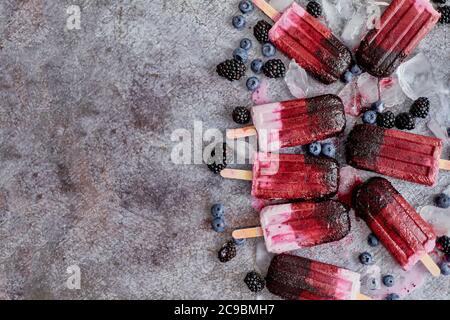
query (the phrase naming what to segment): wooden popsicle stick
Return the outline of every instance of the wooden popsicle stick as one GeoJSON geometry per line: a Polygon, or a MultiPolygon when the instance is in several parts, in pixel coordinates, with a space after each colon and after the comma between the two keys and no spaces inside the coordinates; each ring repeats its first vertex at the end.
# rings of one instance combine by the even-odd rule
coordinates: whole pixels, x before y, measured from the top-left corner
{"type": "Polygon", "coordinates": [[[253,0],[253,3],[261,10],[270,18],[274,21],[276,21],[279,19],[280,15],[280,13],[276,10],[268,3],[264,0],[253,0]]]}
{"type": "Polygon", "coordinates": [[[426,254],[420,259],[421,261],[428,270],[434,277],[437,277],[441,275],[440,269],[433,260],[428,254],[426,254]]]}
{"type": "Polygon", "coordinates": [[[450,160],[445,160],[441,159],[439,162],[439,165],[440,169],[446,170],[450,170],[450,160]]]}
{"type": "Polygon", "coordinates": [[[231,179],[244,180],[248,181],[252,181],[253,178],[252,171],[247,170],[229,169],[223,169],[220,173],[221,176],[225,178],[231,179]]]}
{"type": "Polygon", "coordinates": [[[252,228],[240,229],[232,231],[232,237],[235,239],[240,239],[251,238],[262,237],[263,235],[263,231],[261,227],[254,227],[252,228]]]}
{"type": "Polygon", "coordinates": [[[359,300],[371,300],[373,299],[361,293],[359,293],[356,295],[356,299],[359,300]]]}
{"type": "Polygon", "coordinates": [[[232,129],[228,129],[226,132],[226,135],[227,139],[237,139],[241,138],[246,137],[257,135],[257,132],[255,127],[253,126],[248,126],[248,127],[232,129]]]}

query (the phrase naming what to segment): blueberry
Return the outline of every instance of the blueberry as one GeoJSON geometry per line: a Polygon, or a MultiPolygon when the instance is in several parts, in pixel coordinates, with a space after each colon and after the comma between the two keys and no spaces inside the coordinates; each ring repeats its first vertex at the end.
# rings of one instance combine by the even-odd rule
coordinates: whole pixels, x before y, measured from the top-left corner
{"type": "Polygon", "coordinates": [[[367,252],[364,252],[360,254],[359,257],[360,262],[364,265],[368,265],[373,263],[373,259],[371,254],[367,252]]]}
{"type": "Polygon", "coordinates": [[[378,246],[379,244],[379,239],[373,234],[369,234],[368,238],[368,242],[369,246],[374,247],[378,246]]]}
{"type": "Polygon", "coordinates": [[[363,114],[363,122],[369,124],[374,124],[376,122],[377,116],[376,112],[371,110],[367,111],[363,114]]]}
{"type": "Polygon", "coordinates": [[[241,48],[248,51],[249,50],[252,48],[252,43],[250,39],[246,38],[245,38],[240,41],[240,48],[241,48]]]}
{"type": "Polygon", "coordinates": [[[349,71],[347,71],[343,74],[342,79],[342,81],[347,84],[351,82],[353,78],[353,73],[349,71]]]}
{"type": "Polygon", "coordinates": [[[234,59],[238,60],[244,63],[246,63],[248,59],[248,52],[245,50],[241,48],[238,48],[234,50],[233,55],[234,59]]]}
{"type": "Polygon", "coordinates": [[[324,143],[321,147],[321,151],[323,155],[330,158],[334,158],[336,153],[336,149],[334,145],[335,144],[329,143],[324,143]]]}
{"type": "Polygon", "coordinates": [[[385,299],[386,300],[399,300],[400,298],[400,296],[399,295],[395,293],[390,293],[392,294],[388,294],[385,299]]]}
{"type": "Polygon", "coordinates": [[[371,105],[371,109],[376,112],[381,113],[384,111],[384,106],[385,108],[384,102],[383,102],[380,100],[379,100],[375,102],[371,105]]]}
{"type": "Polygon", "coordinates": [[[236,16],[235,15],[232,19],[232,23],[235,28],[240,30],[244,28],[246,24],[246,20],[245,20],[244,16],[240,15],[236,16]]]}
{"type": "Polygon", "coordinates": [[[261,73],[263,65],[264,65],[262,60],[260,59],[256,59],[252,61],[251,66],[252,71],[257,74],[261,73]]]}
{"type": "Polygon", "coordinates": [[[239,4],[239,8],[241,12],[245,14],[246,13],[252,12],[254,9],[253,3],[251,1],[247,0],[242,0],[239,4]]]}
{"type": "Polygon", "coordinates": [[[383,275],[382,281],[384,285],[388,287],[392,287],[395,283],[394,277],[391,275],[385,275],[384,277],[383,275]]]}
{"type": "Polygon", "coordinates": [[[447,128],[447,133],[450,138],[450,127],[447,128]]]}
{"type": "Polygon", "coordinates": [[[358,76],[362,74],[362,71],[360,67],[356,64],[355,64],[351,67],[350,71],[353,75],[358,76]]]}
{"type": "Polygon", "coordinates": [[[262,52],[263,56],[267,57],[271,57],[275,55],[276,51],[276,49],[274,45],[270,43],[265,43],[262,47],[262,52]]]}
{"type": "Polygon", "coordinates": [[[233,238],[233,240],[235,244],[235,245],[239,246],[243,245],[246,241],[246,239],[242,238],[244,239],[239,239],[233,238]]]}
{"type": "Polygon", "coordinates": [[[321,152],[321,147],[322,149],[320,142],[314,142],[309,145],[308,148],[309,153],[315,156],[319,156],[321,152]]]}
{"type": "Polygon", "coordinates": [[[211,209],[211,213],[214,219],[215,218],[223,218],[224,214],[224,208],[223,204],[214,204],[211,209]]]}
{"type": "Polygon", "coordinates": [[[220,233],[225,231],[225,223],[222,217],[218,218],[215,218],[212,222],[212,224],[213,230],[220,233]]]}
{"type": "Polygon", "coordinates": [[[447,262],[441,262],[439,266],[441,270],[442,275],[449,276],[450,274],[450,264],[447,262]]]}
{"type": "Polygon", "coordinates": [[[259,88],[260,84],[260,80],[256,77],[252,77],[248,78],[248,79],[246,83],[246,87],[247,85],[248,90],[253,91],[257,90],[259,88]]]}
{"type": "Polygon", "coordinates": [[[437,195],[435,199],[435,203],[437,207],[442,208],[449,208],[450,206],[450,197],[447,195],[443,193],[440,193],[442,194],[437,195]]]}

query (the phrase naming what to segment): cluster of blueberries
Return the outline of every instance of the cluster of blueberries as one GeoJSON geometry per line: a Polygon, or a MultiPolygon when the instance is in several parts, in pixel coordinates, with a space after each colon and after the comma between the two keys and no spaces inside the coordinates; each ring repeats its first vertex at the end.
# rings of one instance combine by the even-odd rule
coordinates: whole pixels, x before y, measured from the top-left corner
{"type": "MultiPolygon", "coordinates": [[[[248,61],[249,51],[253,46],[252,42],[249,38],[245,38],[240,41],[240,46],[234,50],[233,54],[233,58],[242,62],[245,63],[248,61]]],[[[276,50],[275,46],[271,43],[267,42],[262,45],[261,53],[265,57],[271,57],[276,54],[276,50]]],[[[249,91],[253,91],[257,90],[260,86],[260,81],[258,77],[252,76],[247,79],[246,85],[249,91]]],[[[233,26],[237,29],[243,29],[246,25],[246,18],[242,15],[237,15],[232,18],[232,22],[233,26]]],[[[239,4],[239,8],[242,13],[245,14],[252,12],[254,9],[252,2],[248,0],[242,0],[239,4]]],[[[261,74],[264,63],[261,59],[256,59],[251,62],[251,70],[256,74],[261,74]]]]}
{"type": "MultiPolygon", "coordinates": [[[[374,260],[372,255],[368,252],[364,252],[359,255],[359,261],[364,265],[370,265],[374,263],[374,260]]],[[[387,287],[393,287],[395,283],[395,279],[394,276],[387,274],[389,275],[384,275],[382,278],[382,283],[387,287]]],[[[368,238],[368,242],[369,246],[374,247],[378,246],[380,242],[378,238],[373,234],[369,234],[368,238]]],[[[387,300],[396,300],[400,299],[399,295],[395,293],[390,293],[384,298],[387,300]]]]}
{"type": "Polygon", "coordinates": [[[334,158],[336,154],[336,148],[333,143],[326,142],[328,143],[315,142],[308,145],[308,151],[311,155],[316,156],[322,155],[330,158],[334,158]]]}

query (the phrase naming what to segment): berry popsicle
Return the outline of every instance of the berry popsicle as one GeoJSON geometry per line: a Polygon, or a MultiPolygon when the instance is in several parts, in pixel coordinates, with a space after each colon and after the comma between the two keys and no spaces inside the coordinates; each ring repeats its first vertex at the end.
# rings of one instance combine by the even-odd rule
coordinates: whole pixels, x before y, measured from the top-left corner
{"type": "Polygon", "coordinates": [[[360,274],[343,268],[297,256],[282,254],[274,257],[270,264],[266,278],[267,287],[270,292],[283,298],[289,300],[370,300],[369,297],[360,294],[360,274]]]}
{"type": "Polygon", "coordinates": [[[260,151],[271,152],[276,151],[281,148],[290,147],[308,144],[312,142],[325,139],[343,132],[346,123],[344,106],[340,98],[334,95],[329,94],[311,98],[286,101],[255,106],[251,109],[254,126],[227,130],[227,139],[236,139],[257,134],[259,147],[260,151]]]}
{"type": "Polygon", "coordinates": [[[276,22],[269,32],[269,39],[276,47],[290,58],[294,60],[314,77],[325,84],[329,84],[337,81],[348,68],[351,62],[351,53],[339,39],[333,35],[331,31],[316,18],[311,15],[294,1],[281,15],[264,0],[253,0],[253,3],[263,11],[267,15],[276,22]]]}
{"type": "Polygon", "coordinates": [[[232,235],[236,239],[251,238],[263,235],[265,240],[267,251],[275,253],[280,253],[340,240],[350,233],[350,219],[348,213],[349,210],[340,202],[332,200],[322,202],[304,202],[275,205],[265,207],[260,213],[261,227],[248,228],[235,230],[232,235]]]}
{"type": "Polygon", "coordinates": [[[389,6],[382,15],[379,28],[370,30],[361,43],[359,48],[356,53],[356,57],[358,64],[375,77],[389,77],[396,69],[414,50],[422,39],[427,35],[440,18],[440,14],[436,11],[428,0],[393,0],[389,6]]]}
{"type": "Polygon", "coordinates": [[[392,129],[385,129],[374,125],[362,124],[354,127],[349,136],[346,147],[347,151],[347,162],[353,166],[360,169],[372,171],[392,177],[424,185],[431,186],[435,184],[439,172],[439,168],[443,169],[450,170],[450,162],[446,160],[440,160],[442,149],[442,141],[437,138],[419,135],[392,129]]]}
{"type": "Polygon", "coordinates": [[[403,269],[408,270],[412,268],[420,259],[434,276],[438,276],[440,272],[439,268],[427,254],[434,249],[436,237],[430,225],[422,219],[420,215],[414,209],[391,184],[388,180],[380,177],[375,177],[370,179],[356,189],[353,195],[354,207],[357,215],[364,220],[372,231],[380,240],[386,248],[402,267],[403,269]]]}
{"type": "Polygon", "coordinates": [[[300,154],[255,153],[253,171],[240,170],[234,169],[224,169],[220,172],[221,176],[226,178],[252,181],[252,195],[257,198],[274,200],[277,199],[292,200],[296,199],[307,200],[319,199],[333,196],[337,191],[339,183],[339,165],[335,160],[326,158],[316,157],[300,154]]]}

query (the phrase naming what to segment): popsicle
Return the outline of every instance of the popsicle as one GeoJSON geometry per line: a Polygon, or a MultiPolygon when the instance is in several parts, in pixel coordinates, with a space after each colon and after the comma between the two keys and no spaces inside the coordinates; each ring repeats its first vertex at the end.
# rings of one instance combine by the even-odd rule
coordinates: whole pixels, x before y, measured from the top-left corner
{"type": "Polygon", "coordinates": [[[430,31],[440,18],[440,13],[434,9],[431,3],[427,0],[393,0],[381,17],[379,28],[370,30],[361,43],[359,48],[356,53],[356,57],[358,64],[375,77],[389,77],[403,61],[412,53],[419,43],[430,31]]]}
{"type": "Polygon", "coordinates": [[[220,172],[221,176],[227,178],[252,181],[252,194],[255,198],[276,200],[277,199],[294,200],[294,199],[307,200],[319,199],[332,196],[337,193],[339,183],[339,165],[335,160],[331,159],[300,154],[286,154],[260,153],[256,152],[254,156],[253,171],[240,170],[234,169],[225,169],[220,172]]]}
{"type": "Polygon", "coordinates": [[[254,4],[262,10],[267,15],[276,22],[269,32],[269,39],[276,47],[290,58],[293,59],[316,79],[326,84],[332,83],[339,79],[348,68],[351,62],[351,53],[339,39],[332,34],[331,30],[310,14],[294,1],[282,14],[278,12],[273,8],[264,0],[253,0],[254,4]]]}
{"type": "Polygon", "coordinates": [[[255,106],[251,109],[254,126],[227,130],[227,139],[236,139],[257,134],[258,136],[258,144],[261,151],[271,152],[279,150],[280,148],[298,146],[325,139],[343,132],[346,123],[344,106],[341,100],[338,96],[329,94],[311,98],[286,101],[255,106]]]}
{"type": "Polygon", "coordinates": [[[430,225],[422,219],[420,215],[414,209],[391,184],[388,180],[380,177],[376,177],[370,179],[356,189],[353,196],[354,206],[357,215],[364,220],[372,231],[380,240],[386,248],[402,267],[403,269],[408,270],[412,268],[420,259],[434,276],[438,276],[440,272],[439,268],[427,254],[434,249],[436,237],[430,225]]]}
{"type": "Polygon", "coordinates": [[[347,143],[347,162],[351,165],[357,168],[372,171],[395,178],[430,186],[435,184],[439,172],[439,168],[443,169],[450,170],[450,161],[446,160],[440,160],[442,149],[442,141],[437,138],[419,135],[392,129],[385,129],[374,125],[362,124],[354,127],[349,136],[347,143]]]}
{"type": "Polygon", "coordinates": [[[285,299],[292,300],[370,300],[370,298],[360,293],[360,274],[343,268],[297,256],[282,254],[274,257],[270,264],[266,278],[267,287],[270,292],[285,299]]]}
{"type": "Polygon", "coordinates": [[[269,252],[278,253],[304,248],[340,240],[350,233],[350,219],[348,213],[349,210],[340,202],[332,200],[322,202],[306,202],[292,203],[269,206],[265,207],[260,213],[261,227],[248,228],[235,230],[232,235],[236,239],[250,238],[264,236],[266,247],[269,252]]]}

